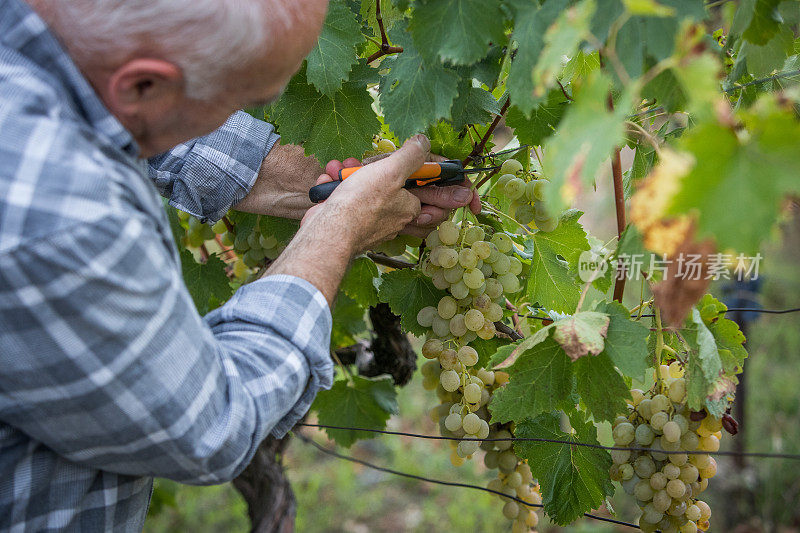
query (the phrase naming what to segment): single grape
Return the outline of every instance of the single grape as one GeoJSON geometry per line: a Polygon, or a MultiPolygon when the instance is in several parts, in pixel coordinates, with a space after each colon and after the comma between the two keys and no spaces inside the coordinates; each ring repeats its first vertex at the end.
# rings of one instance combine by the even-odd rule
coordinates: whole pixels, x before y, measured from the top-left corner
{"type": "Polygon", "coordinates": [[[506,234],[498,232],[492,236],[491,241],[497,248],[500,253],[504,254],[510,252],[513,246],[513,242],[506,234]]]}
{"type": "Polygon", "coordinates": [[[639,389],[631,389],[631,392],[630,390],[632,401],[634,406],[638,406],[644,398],[644,396],[643,392],[639,389]]]}
{"type": "Polygon", "coordinates": [[[442,318],[437,314],[433,319],[432,326],[431,326],[434,333],[439,337],[446,337],[450,332],[449,321],[442,318]]]}
{"type": "Polygon", "coordinates": [[[509,268],[508,273],[518,276],[522,273],[523,266],[521,262],[517,257],[511,256],[509,259],[509,268]]]}
{"type": "Polygon", "coordinates": [[[662,431],[663,427],[669,420],[669,416],[665,411],[659,411],[652,415],[650,420],[650,424],[655,431],[662,431]]]}
{"type": "Polygon", "coordinates": [[[652,458],[646,455],[642,455],[635,460],[634,465],[634,470],[637,475],[641,478],[645,479],[651,477],[656,470],[655,462],[652,459],[652,458]]]}
{"type": "Polygon", "coordinates": [[[242,278],[247,272],[247,266],[242,259],[238,259],[233,266],[233,273],[236,278],[242,278]]]}
{"type": "Polygon", "coordinates": [[[429,339],[423,344],[422,351],[423,356],[429,359],[433,359],[438,357],[442,352],[444,348],[443,344],[440,340],[436,339],[429,339]]]}
{"type": "Polygon", "coordinates": [[[476,267],[478,260],[476,253],[470,248],[463,248],[459,253],[459,263],[465,270],[477,268],[476,267]]]}
{"type": "Polygon", "coordinates": [[[459,237],[459,228],[455,223],[449,220],[446,220],[439,225],[438,232],[438,236],[442,244],[450,246],[455,245],[459,237]]]}
{"type": "Polygon", "coordinates": [[[458,300],[461,300],[469,296],[469,289],[463,281],[462,279],[449,287],[452,296],[458,300]]]}
{"type": "Polygon", "coordinates": [[[720,447],[720,442],[718,438],[714,435],[708,435],[710,436],[700,438],[698,449],[701,451],[710,452],[717,452],[720,447]]]}
{"type": "Polygon", "coordinates": [[[461,415],[457,413],[450,413],[445,419],[444,423],[446,428],[450,431],[454,432],[461,428],[463,423],[461,415]]]}
{"type": "Polygon", "coordinates": [[[449,325],[450,330],[451,334],[455,337],[460,337],[466,334],[468,330],[466,329],[464,314],[458,313],[450,320],[449,325]]]}
{"type": "Polygon", "coordinates": [[[471,366],[475,365],[478,361],[478,355],[477,351],[473,348],[469,346],[462,346],[458,351],[458,360],[466,366],[471,366]]]}
{"type": "Polygon", "coordinates": [[[530,204],[536,200],[535,193],[536,184],[538,180],[532,180],[526,184],[524,197],[530,204]]]}
{"type": "Polygon", "coordinates": [[[376,146],[377,150],[383,153],[391,153],[396,151],[396,147],[394,143],[388,139],[382,138],[377,142],[376,146]]]}
{"type": "MultiPolygon", "coordinates": [[[[480,423],[480,427],[477,433],[477,438],[484,439],[488,438],[490,431],[489,425],[485,420],[481,419],[480,423]]],[[[493,447],[493,442],[489,444],[493,447]]],[[[487,394],[489,392],[484,390],[487,394]]]]}
{"type": "Polygon", "coordinates": [[[486,290],[485,294],[492,300],[495,300],[501,296],[503,291],[502,284],[494,278],[488,278],[485,280],[486,286],[486,290]]]}
{"type": "Polygon", "coordinates": [[[532,205],[527,203],[525,203],[515,207],[513,213],[514,219],[521,224],[525,225],[529,224],[535,220],[534,211],[532,205]]]}
{"type": "Polygon", "coordinates": [[[504,192],[506,184],[511,180],[517,177],[513,174],[506,173],[499,176],[494,186],[495,190],[504,192]]]}
{"type": "Polygon", "coordinates": [[[471,246],[476,242],[481,240],[485,237],[485,232],[483,228],[479,226],[470,226],[466,231],[464,241],[466,245],[471,246]]]}
{"type": "Polygon", "coordinates": [[[478,259],[483,260],[487,259],[491,255],[492,249],[490,243],[486,241],[482,240],[478,240],[472,244],[471,248],[475,253],[478,259]]]}
{"type": "Polygon", "coordinates": [[[691,521],[697,521],[701,519],[701,513],[700,509],[697,505],[693,504],[688,506],[685,512],[685,517],[691,521]]]}
{"type": "Polygon", "coordinates": [[[491,322],[497,322],[503,319],[503,311],[502,307],[498,304],[492,302],[487,310],[484,314],[485,318],[491,322]]]}
{"type": "Polygon", "coordinates": [[[499,276],[508,273],[510,270],[511,264],[509,256],[505,255],[500,255],[494,263],[491,264],[493,271],[499,276]]]}
{"type": "Polygon", "coordinates": [[[504,293],[508,294],[512,294],[517,292],[521,288],[519,280],[517,276],[509,272],[498,277],[498,280],[501,284],[503,288],[504,293]]]}
{"type": "Polygon", "coordinates": [[[460,379],[458,373],[454,370],[445,370],[440,376],[440,382],[443,388],[448,392],[452,392],[458,389],[460,385],[460,379]]]}
{"type": "Polygon", "coordinates": [[[439,316],[444,319],[447,320],[451,319],[456,313],[458,305],[453,297],[449,296],[445,296],[440,299],[437,309],[439,316]]]}
{"type": "Polygon", "coordinates": [[[636,427],[635,432],[635,441],[637,445],[642,446],[649,446],[653,441],[655,437],[655,433],[649,424],[641,424],[636,427]]]}
{"type": "Polygon", "coordinates": [[[635,430],[633,425],[627,422],[620,424],[614,428],[612,433],[615,444],[619,446],[626,446],[634,440],[635,434],[635,430]]]}
{"type": "Polygon", "coordinates": [[[667,483],[666,490],[667,494],[672,498],[678,499],[682,498],[686,491],[686,487],[683,481],[676,479],[672,479],[667,483]]]}
{"type": "Polygon", "coordinates": [[[478,403],[481,398],[481,392],[482,388],[478,385],[473,383],[469,383],[464,389],[464,399],[469,403],[478,403]]]}
{"type": "Polygon", "coordinates": [[[451,268],[445,269],[443,275],[445,280],[452,284],[456,283],[463,278],[464,268],[458,264],[451,268]]]}
{"type": "Polygon", "coordinates": [[[466,286],[471,289],[476,289],[480,288],[483,284],[485,279],[483,273],[479,270],[473,268],[465,270],[463,277],[463,281],[466,286]]]}
{"type": "Polygon", "coordinates": [[[424,328],[430,328],[432,325],[434,315],[437,313],[437,308],[430,306],[426,306],[419,311],[417,315],[417,320],[418,324],[424,328]]]}
{"type": "Polygon", "coordinates": [[[510,520],[514,520],[518,516],[519,512],[519,505],[514,501],[509,501],[504,504],[503,510],[503,514],[506,518],[510,520]]]}
{"type": "Polygon", "coordinates": [[[659,411],[668,411],[671,406],[670,402],[667,396],[660,394],[656,394],[652,399],[653,404],[652,407],[652,412],[655,413],[659,411]]]}
{"type": "Polygon", "coordinates": [[[663,513],[667,511],[672,503],[672,499],[671,498],[664,488],[656,492],[653,498],[653,505],[656,510],[663,513]]]}
{"type": "Polygon", "coordinates": [[[698,478],[699,472],[698,468],[691,464],[685,464],[680,468],[680,472],[679,479],[684,482],[689,483],[696,482],[698,478]]]}
{"type": "Polygon", "coordinates": [[[218,220],[212,227],[213,232],[216,234],[223,234],[227,231],[227,227],[224,221],[225,220],[218,220]]]}
{"type": "Polygon", "coordinates": [[[480,443],[475,440],[466,440],[458,442],[457,453],[462,457],[467,457],[473,454],[478,450],[480,443]]]}
{"type": "MultiPolygon", "coordinates": [[[[504,450],[500,455],[498,461],[498,465],[500,470],[505,473],[509,473],[515,470],[519,461],[518,458],[514,452],[510,450],[504,450]]],[[[500,433],[502,433],[502,431],[498,433],[497,438],[507,438],[511,436],[511,435],[501,437],[500,433]]]]}
{"type": "Polygon", "coordinates": [[[500,169],[500,173],[507,174],[515,174],[523,170],[523,166],[522,163],[515,159],[509,159],[504,161],[500,169]]]}
{"type": "Polygon", "coordinates": [[[554,231],[558,227],[559,223],[559,219],[556,217],[536,217],[535,215],[534,220],[537,228],[543,232],[548,233],[554,231]]]}
{"type": "Polygon", "coordinates": [[[647,480],[643,480],[636,484],[634,491],[634,496],[639,500],[644,501],[648,501],[652,499],[655,493],[647,480]]]}
{"type": "Polygon", "coordinates": [[[681,469],[675,465],[670,463],[663,467],[662,471],[669,480],[677,479],[680,475],[681,469]]]}
{"type": "Polygon", "coordinates": [[[437,257],[438,263],[442,268],[447,269],[454,267],[458,264],[458,260],[459,256],[455,249],[443,247],[439,247],[437,257]]]}
{"type": "Polygon", "coordinates": [[[680,440],[681,434],[680,426],[674,421],[670,421],[665,423],[662,429],[663,433],[665,439],[671,442],[677,442],[680,440]]]}
{"type": "Polygon", "coordinates": [[[477,333],[478,337],[484,340],[488,340],[493,338],[496,334],[496,328],[494,324],[486,319],[483,326],[477,333]]]}
{"type": "Polygon", "coordinates": [[[461,423],[464,430],[467,434],[473,435],[477,434],[480,429],[481,425],[481,419],[477,414],[473,413],[469,413],[465,415],[461,423]]]}
{"type": "Polygon", "coordinates": [[[662,472],[656,472],[650,477],[649,482],[652,488],[657,491],[665,488],[669,480],[666,475],[662,472]]]}
{"type": "Polygon", "coordinates": [[[684,378],[678,378],[673,381],[669,386],[668,391],[668,396],[670,400],[676,403],[681,403],[685,399],[686,393],[686,384],[684,378]]]}
{"type": "Polygon", "coordinates": [[[438,363],[435,361],[431,360],[425,362],[420,369],[421,374],[425,377],[436,375],[437,378],[440,371],[438,363]]]}

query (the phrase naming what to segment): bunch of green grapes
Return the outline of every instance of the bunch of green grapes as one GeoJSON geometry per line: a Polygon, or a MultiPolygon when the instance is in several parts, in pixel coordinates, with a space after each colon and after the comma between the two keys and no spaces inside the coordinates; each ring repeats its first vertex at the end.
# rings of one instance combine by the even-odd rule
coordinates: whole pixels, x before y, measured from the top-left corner
{"type": "Polygon", "coordinates": [[[445,221],[425,239],[430,253],[423,258],[422,267],[424,273],[429,276],[436,287],[450,293],[441,299],[436,307],[425,307],[418,313],[417,320],[422,327],[432,328],[434,336],[454,346],[464,346],[476,338],[491,339],[497,334],[494,323],[502,319],[506,295],[516,293],[521,287],[518,277],[522,270],[522,263],[513,253],[513,243],[506,233],[495,232],[488,241],[484,226],[463,223],[460,227],[451,221],[445,221]]]}
{"type": "Polygon", "coordinates": [[[537,228],[546,232],[551,232],[557,228],[559,221],[559,216],[546,206],[545,201],[546,190],[551,185],[547,179],[524,173],[522,164],[518,160],[510,159],[504,162],[500,170],[501,175],[495,184],[495,188],[503,193],[511,202],[512,215],[519,222],[526,225],[534,222],[537,228]]]}
{"type": "Polygon", "coordinates": [[[534,508],[511,499],[515,497],[533,505],[540,505],[542,500],[538,484],[533,478],[529,465],[514,453],[511,441],[474,440],[479,439],[503,439],[512,437],[510,424],[489,424],[491,416],[487,408],[494,392],[509,381],[507,372],[489,370],[476,366],[478,359],[477,352],[469,346],[463,346],[457,350],[445,347],[440,339],[427,339],[422,350],[423,355],[430,360],[421,366],[424,388],[436,391],[440,404],[431,409],[429,415],[434,422],[439,423],[440,435],[456,439],[450,441],[452,448],[450,459],[454,466],[461,466],[480,449],[485,450],[484,465],[491,470],[497,470],[497,477],[488,483],[487,488],[503,494],[500,498],[504,503],[502,511],[504,516],[512,522],[512,531],[523,533],[535,528],[539,519],[534,508]]]}
{"type": "Polygon", "coordinates": [[[611,452],[613,463],[610,473],[612,479],[621,482],[626,493],[634,496],[642,511],[638,526],[645,532],[661,531],[665,533],[693,533],[710,529],[711,507],[697,497],[707,488],[709,479],[716,475],[717,467],[715,460],[709,454],[719,450],[722,433],[722,420],[705,412],[690,412],[686,404],[686,387],[683,364],[677,360],[668,365],[661,365],[656,371],[656,384],[648,393],[632,388],[628,415],[618,417],[613,425],[613,437],[616,446],[649,448],[643,452],[616,450],[611,452]],[[666,452],[708,452],[704,453],[661,453],[666,452]]]}

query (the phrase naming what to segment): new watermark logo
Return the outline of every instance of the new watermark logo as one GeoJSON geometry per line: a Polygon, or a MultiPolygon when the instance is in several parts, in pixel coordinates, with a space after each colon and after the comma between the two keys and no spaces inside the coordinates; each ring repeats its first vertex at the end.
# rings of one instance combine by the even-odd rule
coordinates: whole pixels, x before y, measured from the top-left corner
{"type": "Polygon", "coordinates": [[[616,278],[623,277],[628,280],[651,279],[659,273],[664,277],[669,268],[675,277],[686,280],[718,280],[722,279],[755,280],[759,277],[760,264],[763,258],[760,253],[753,256],[726,254],[719,253],[706,256],[699,254],[679,254],[674,258],[660,257],[650,254],[622,254],[609,260],[595,251],[585,251],[579,256],[578,273],[581,280],[587,283],[605,276],[609,268],[613,268],[616,278]]]}

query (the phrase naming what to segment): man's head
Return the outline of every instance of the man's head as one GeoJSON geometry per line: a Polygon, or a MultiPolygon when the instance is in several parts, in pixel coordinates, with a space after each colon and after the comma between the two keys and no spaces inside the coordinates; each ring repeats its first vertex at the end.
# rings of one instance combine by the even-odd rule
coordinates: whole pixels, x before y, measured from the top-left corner
{"type": "Polygon", "coordinates": [[[52,28],[112,113],[132,132],[146,157],[168,149],[181,141],[210,132],[217,127],[234,111],[243,107],[264,103],[277,97],[315,43],[325,15],[328,0],[28,0],[52,28]]]}

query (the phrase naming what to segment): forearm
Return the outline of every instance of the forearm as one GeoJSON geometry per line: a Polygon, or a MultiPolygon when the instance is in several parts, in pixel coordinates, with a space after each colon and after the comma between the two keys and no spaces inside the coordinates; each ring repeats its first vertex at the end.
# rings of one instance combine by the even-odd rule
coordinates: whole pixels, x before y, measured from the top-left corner
{"type": "Polygon", "coordinates": [[[316,180],[324,170],[314,157],[306,156],[302,147],[295,145],[287,145],[275,144],[265,159],[259,171],[258,176],[251,190],[243,200],[234,206],[237,210],[294,219],[301,219],[307,210],[313,205],[308,198],[308,191],[315,184],[316,180]]]}
{"type": "Polygon", "coordinates": [[[349,225],[343,214],[329,214],[319,211],[307,219],[289,245],[267,271],[265,275],[288,274],[304,279],[316,287],[325,297],[331,307],[336,296],[340,282],[352,257],[357,250],[353,239],[348,232],[341,229],[347,229],[349,225]]]}

